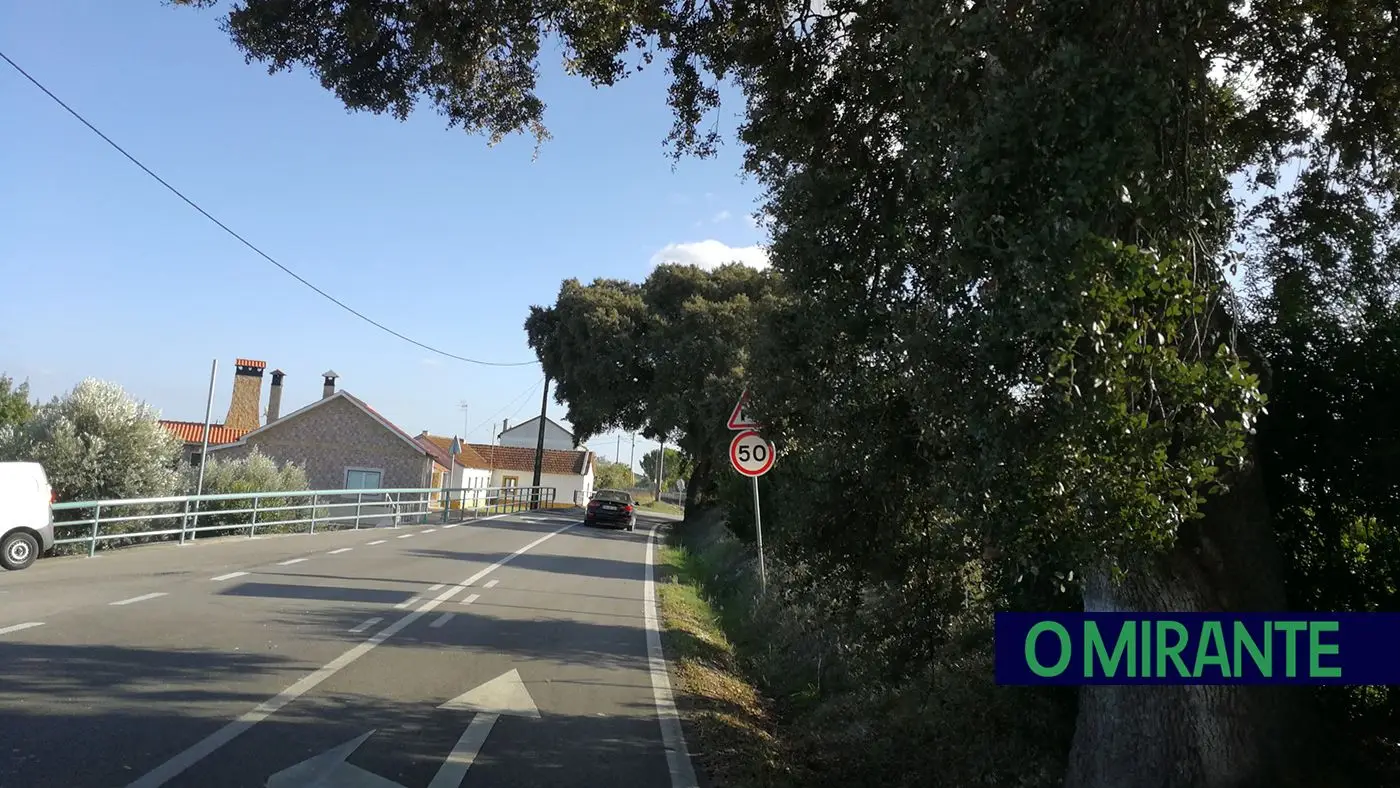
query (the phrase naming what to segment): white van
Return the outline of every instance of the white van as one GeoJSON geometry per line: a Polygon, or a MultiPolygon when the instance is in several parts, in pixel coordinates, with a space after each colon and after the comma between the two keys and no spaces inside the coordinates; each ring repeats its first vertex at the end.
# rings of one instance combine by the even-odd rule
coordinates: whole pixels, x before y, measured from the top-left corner
{"type": "Polygon", "coordinates": [[[49,551],[54,544],[53,511],[54,494],[41,464],[32,462],[0,462],[0,565],[9,570],[19,570],[29,567],[38,556],[49,551]]]}

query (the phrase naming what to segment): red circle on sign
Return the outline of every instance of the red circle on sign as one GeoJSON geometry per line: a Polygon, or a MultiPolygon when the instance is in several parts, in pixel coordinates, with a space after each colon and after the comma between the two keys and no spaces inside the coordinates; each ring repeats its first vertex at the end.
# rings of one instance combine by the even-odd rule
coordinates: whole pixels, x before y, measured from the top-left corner
{"type": "Polygon", "coordinates": [[[771,442],[761,438],[760,434],[755,430],[747,430],[737,434],[731,442],[729,453],[732,467],[744,476],[757,477],[766,474],[774,464],[776,457],[776,452],[771,442]],[[738,448],[743,440],[751,436],[760,438],[768,450],[768,455],[764,463],[760,468],[753,470],[748,470],[741,465],[738,456],[738,448]]]}

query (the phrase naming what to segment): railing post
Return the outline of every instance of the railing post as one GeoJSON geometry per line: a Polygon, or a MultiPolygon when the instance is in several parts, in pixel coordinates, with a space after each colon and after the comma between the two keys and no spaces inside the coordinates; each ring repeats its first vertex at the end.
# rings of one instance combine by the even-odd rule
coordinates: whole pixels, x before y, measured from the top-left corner
{"type": "Polygon", "coordinates": [[[361,511],[363,499],[363,494],[361,491],[357,496],[354,525],[354,530],[359,530],[361,518],[361,511]]]}
{"type": "Polygon", "coordinates": [[[99,528],[101,509],[101,505],[97,504],[94,508],[92,529],[90,539],[89,558],[94,556],[97,543],[99,528]]]}
{"type": "Polygon", "coordinates": [[[313,494],[311,502],[310,534],[314,535],[317,515],[316,508],[318,500],[318,494],[313,494]]]}
{"type": "Polygon", "coordinates": [[[260,502],[260,497],[254,494],[253,499],[253,508],[249,535],[251,539],[254,536],[258,519],[260,502]]]}
{"type": "Polygon", "coordinates": [[[402,493],[395,493],[390,496],[392,502],[391,506],[392,516],[392,523],[394,528],[398,528],[400,519],[400,506],[402,498],[402,493]]]}
{"type": "Polygon", "coordinates": [[[182,517],[182,526],[180,536],[180,544],[183,545],[186,543],[186,533],[189,523],[189,514],[190,502],[188,498],[186,498],[184,504],[184,513],[182,517]]]}

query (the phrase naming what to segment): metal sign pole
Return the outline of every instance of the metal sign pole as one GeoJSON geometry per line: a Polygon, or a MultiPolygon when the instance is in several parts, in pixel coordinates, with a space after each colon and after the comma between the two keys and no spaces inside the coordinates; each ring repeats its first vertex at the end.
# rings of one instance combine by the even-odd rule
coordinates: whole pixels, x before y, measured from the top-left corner
{"type": "Polygon", "coordinates": [[[766,595],[766,573],[762,535],[758,476],[752,477],[752,483],[755,525],[757,548],[758,554],[761,589],[766,595]]]}

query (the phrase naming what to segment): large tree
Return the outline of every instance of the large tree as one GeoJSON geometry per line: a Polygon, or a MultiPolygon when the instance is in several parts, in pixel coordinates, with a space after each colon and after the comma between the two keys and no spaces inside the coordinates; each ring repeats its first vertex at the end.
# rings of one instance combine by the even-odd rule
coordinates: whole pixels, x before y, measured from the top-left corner
{"type": "MultiPolygon", "coordinates": [[[[983,3],[844,0],[563,2],[426,3],[247,0],[230,15],[230,33],[249,56],[275,66],[306,65],[353,108],[406,113],[416,97],[429,97],[455,123],[493,133],[540,129],[543,105],[534,91],[539,41],[552,34],[564,39],[573,69],[600,83],[621,75],[626,50],[658,44],[671,58],[678,147],[707,151],[709,138],[693,130],[718,96],[701,73],[735,73],[747,93],[747,163],[769,192],[773,264],[797,296],[756,343],[756,405],[783,442],[810,456],[850,456],[874,478],[882,467],[911,482],[908,498],[885,501],[884,532],[959,529],[1007,574],[1054,564],[1074,567],[1089,609],[1153,610],[1271,609],[1283,606],[1283,573],[1271,533],[1269,497],[1255,447],[1277,424],[1259,420],[1271,376],[1251,338],[1267,349],[1303,349],[1318,326],[1351,327],[1394,305],[1394,197],[1400,141],[1400,44],[1387,3],[1307,0],[983,3]],[[1246,328],[1223,274],[1241,256],[1266,278],[1274,299],[1246,328]],[[1231,178],[1263,189],[1247,206],[1237,202],[1231,178]]],[[[1293,720],[1282,691],[1237,687],[1084,689],[1068,779],[1070,786],[1270,784],[1289,768],[1290,740],[1279,727],[1293,720]]],[[[617,357],[622,385],[613,411],[641,420],[620,398],[650,388],[653,366],[617,357]]],[[[670,415],[653,423],[656,434],[690,425],[670,415]]],[[[641,296],[617,289],[628,310],[641,296]]],[[[841,560],[874,563],[857,551],[841,560]]]]}
{"type": "Polygon", "coordinates": [[[599,279],[586,286],[573,279],[563,283],[553,306],[533,307],[526,325],[530,345],[538,353],[547,375],[558,381],[556,397],[568,407],[568,419],[581,439],[610,430],[639,431],[647,438],[667,441],[693,459],[686,498],[691,505],[704,499],[723,451],[727,418],[745,383],[745,365],[763,314],[776,304],[778,281],[770,274],[734,262],[709,271],[693,266],[674,264],[659,265],[642,283],[599,279]]]}

